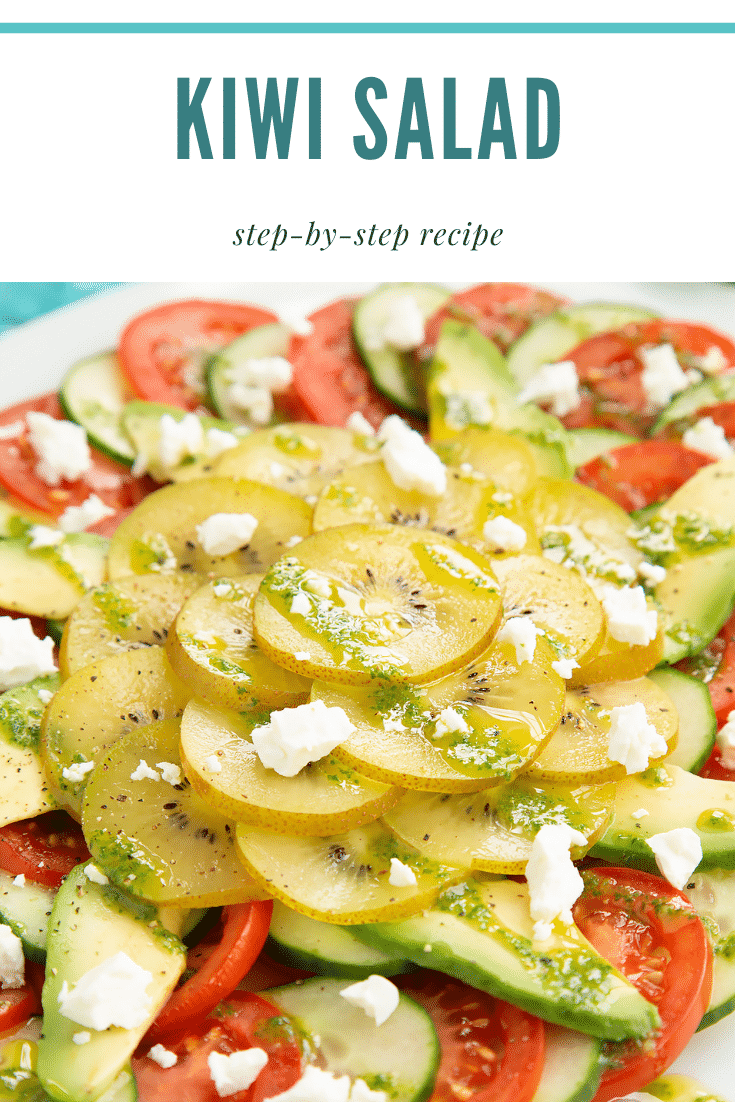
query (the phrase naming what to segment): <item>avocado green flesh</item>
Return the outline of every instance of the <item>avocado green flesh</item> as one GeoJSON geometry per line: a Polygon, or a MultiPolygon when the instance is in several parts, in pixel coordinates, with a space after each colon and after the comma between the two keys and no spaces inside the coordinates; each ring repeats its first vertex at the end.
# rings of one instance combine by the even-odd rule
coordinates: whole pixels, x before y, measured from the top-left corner
{"type": "Polygon", "coordinates": [[[630,444],[639,442],[637,438],[618,431],[598,428],[582,428],[568,430],[566,439],[568,456],[571,466],[575,469],[585,464],[611,450],[630,444]]]}
{"type": "Polygon", "coordinates": [[[155,907],[129,900],[120,890],[89,882],[81,864],[70,873],[57,894],[49,924],[46,980],[43,991],[44,1032],[38,1046],[38,1077],[45,1089],[59,1102],[91,1102],[109,1089],[126,1066],[138,1043],[175,985],[185,966],[185,949],[181,942],[159,923],[155,907]],[[58,997],[65,980],[71,988],[87,971],[121,951],[125,952],[136,964],[152,973],[146,992],[151,996],[149,1013],[144,1023],[134,1030],[115,1026],[100,1032],[91,1030],[91,1041],[80,1046],[73,1042],[73,1035],[88,1028],[73,1021],[60,1012],[58,997]]]}
{"type": "Polygon", "coordinates": [[[605,1039],[616,1041],[647,1036],[658,1024],[657,1010],[630,983],[593,949],[574,926],[542,943],[533,943],[526,885],[509,880],[482,881],[472,880],[444,893],[432,909],[398,923],[380,923],[352,928],[360,939],[386,952],[401,952],[416,964],[429,966],[533,1013],[542,1019],[605,1039]]]}
{"type": "MultiPolygon", "coordinates": [[[[0,1051],[0,1102],[51,1102],[51,1098],[41,1085],[36,1074],[38,1045],[35,1041],[25,1040],[18,1040],[7,1042],[0,1051]]],[[[129,1064],[120,1071],[108,1090],[98,1097],[97,1102],[137,1102],[138,1095],[136,1083],[129,1064]]]]}
{"type": "Polygon", "coordinates": [[[735,595],[735,548],[723,548],[701,556],[685,559],[669,567],[666,578],[656,588],[654,595],[661,608],[666,625],[665,632],[664,661],[672,665],[688,655],[696,654],[713,639],[730,616],[735,595]]]}

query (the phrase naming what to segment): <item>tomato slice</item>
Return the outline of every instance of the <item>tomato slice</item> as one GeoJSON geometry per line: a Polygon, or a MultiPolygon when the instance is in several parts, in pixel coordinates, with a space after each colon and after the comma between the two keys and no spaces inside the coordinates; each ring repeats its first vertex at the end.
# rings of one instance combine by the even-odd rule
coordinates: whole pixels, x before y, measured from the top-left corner
{"type": "Polygon", "coordinates": [[[353,300],[341,299],[324,307],[308,317],[313,327],[309,336],[293,336],[289,351],[289,358],[294,367],[293,390],[311,419],[319,423],[341,427],[353,411],[360,411],[376,429],[385,417],[399,410],[377,390],[354,344],[352,333],[353,300]]]}
{"type": "Polygon", "coordinates": [[[0,868],[13,875],[22,874],[34,882],[58,889],[64,878],[77,864],[91,859],[80,826],[63,811],[52,811],[44,815],[14,823],[0,828],[0,868]]]}
{"type": "Polygon", "coordinates": [[[173,992],[148,1032],[146,1039],[152,1044],[160,1039],[177,1033],[188,1024],[210,1013],[219,1002],[231,993],[253,965],[267,937],[273,907],[272,899],[233,905],[223,909],[222,929],[215,934],[216,941],[195,948],[189,955],[189,966],[195,969],[194,974],[173,992]]]}
{"type": "Polygon", "coordinates": [[[548,315],[568,301],[547,291],[521,284],[509,283],[487,283],[478,285],[454,294],[446,305],[436,312],[428,321],[425,328],[425,343],[430,349],[436,345],[442,323],[448,319],[471,322],[487,337],[495,342],[504,353],[534,322],[548,315]]]}
{"type": "Polygon", "coordinates": [[[431,1102],[455,1102],[459,1098],[477,1102],[527,1102],[534,1097],[543,1069],[545,1046],[544,1026],[540,1020],[513,1006],[438,972],[423,970],[396,978],[397,985],[427,1010],[435,1024],[441,1047],[441,1058],[431,1102]]]}
{"type": "Polygon", "coordinates": [[[678,663],[677,668],[704,681],[708,687],[719,728],[726,722],[730,711],[735,710],[735,611],[723,626],[718,635],[699,654],[678,663]]]}
{"type": "Polygon", "coordinates": [[[301,1053],[294,1027],[278,1008],[257,994],[235,991],[209,1016],[182,1027],[180,1031],[166,1041],[166,1047],[179,1057],[175,1066],[164,1070],[146,1055],[150,1048],[149,1038],[145,1039],[132,1062],[140,1102],[220,1102],[206,1061],[212,1052],[229,1053],[254,1047],[262,1048],[268,1056],[268,1062],[251,1087],[230,1096],[234,1102],[261,1102],[290,1088],[301,1077],[301,1053]]]}
{"type": "Polygon", "coordinates": [[[574,362],[581,383],[582,401],[580,406],[562,419],[567,428],[590,427],[603,427],[625,432],[632,435],[643,436],[653,424],[658,412],[651,410],[641,380],[644,365],[639,350],[648,345],[671,343],[683,368],[696,367],[697,360],[715,346],[723,356],[723,371],[735,370],[735,344],[726,337],[707,327],[684,322],[654,319],[649,321],[630,324],[619,330],[596,335],[581,343],[563,358],[574,362]]]}
{"type": "Polygon", "coordinates": [[[118,350],[121,366],[133,390],[143,399],[193,410],[202,404],[202,394],[195,384],[209,355],[251,329],[277,320],[276,315],[262,308],[244,304],[196,300],[167,303],[137,316],[127,325],[121,336],[118,350]]]}
{"type": "MultiPolygon", "coordinates": [[[[133,477],[128,469],[91,448],[92,466],[80,479],[73,481],[64,480],[57,486],[49,486],[36,475],[35,470],[38,458],[24,433],[14,439],[0,439],[0,484],[21,501],[42,512],[57,518],[69,505],[79,505],[94,492],[110,507],[117,511],[136,505],[156,485],[150,479],[133,477]]],[[[27,413],[32,411],[41,412],[60,420],[64,420],[64,414],[55,394],[48,394],[8,408],[0,413],[0,427],[24,420],[27,413]]]]}
{"type": "Polygon", "coordinates": [[[0,991],[0,1033],[15,1029],[24,1024],[31,1016],[41,1014],[42,1010],[41,994],[44,980],[44,966],[35,962],[25,961],[25,983],[22,987],[4,989],[0,991]]]}
{"type": "Polygon", "coordinates": [[[631,869],[599,868],[584,871],[585,891],[573,908],[575,922],[597,951],[616,966],[658,1009],[661,1020],[660,1031],[642,1043],[629,1042],[605,1046],[612,1065],[605,1073],[593,1102],[606,1102],[640,1089],[654,1079],[680,1054],[695,1031],[709,1003],[712,980],[712,951],[704,926],[685,895],[659,877],[631,869]]]}
{"type": "Polygon", "coordinates": [[[611,449],[578,468],[575,475],[576,480],[602,493],[629,512],[666,499],[698,470],[715,461],[712,457],[689,448],[676,441],[655,439],[611,449]]]}

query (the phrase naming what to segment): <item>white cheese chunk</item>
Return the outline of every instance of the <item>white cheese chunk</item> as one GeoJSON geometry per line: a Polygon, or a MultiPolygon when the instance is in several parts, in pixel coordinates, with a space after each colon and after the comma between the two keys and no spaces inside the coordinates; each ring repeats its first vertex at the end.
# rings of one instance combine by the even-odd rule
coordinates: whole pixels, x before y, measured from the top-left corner
{"type": "Polygon", "coordinates": [[[645,646],[655,638],[658,629],[657,612],[647,607],[644,589],[640,586],[626,586],[619,588],[605,584],[598,593],[607,619],[608,630],[613,639],[635,645],[645,646]]]}
{"type": "Polygon", "coordinates": [[[92,1034],[88,1031],[77,1031],[72,1036],[72,1040],[75,1045],[82,1045],[90,1043],[92,1034]]]}
{"type": "Polygon", "coordinates": [[[349,1096],[349,1102],[388,1102],[388,1096],[387,1092],[378,1090],[377,1091],[371,1090],[363,1079],[358,1078],[354,1080],[349,1096]]]}
{"type": "Polygon", "coordinates": [[[321,699],[293,708],[285,708],[271,713],[270,722],[266,725],[254,728],[250,735],[261,764],[283,776],[295,776],[308,763],[320,760],[346,739],[356,729],[341,707],[328,708],[321,699]]]}
{"type": "Polygon", "coordinates": [[[444,494],[447,484],[446,468],[434,451],[426,444],[420,434],[411,428],[397,415],[389,415],[382,423],[377,435],[378,439],[382,444],[381,457],[388,475],[396,486],[407,491],[417,491],[432,496],[440,496],[444,494]]]}
{"type": "Polygon", "coordinates": [[[503,551],[520,551],[527,543],[527,534],[524,528],[504,516],[500,515],[487,520],[483,526],[483,537],[493,548],[503,551]]]}
{"type": "Polygon", "coordinates": [[[83,782],[88,773],[94,768],[94,762],[88,761],[74,763],[67,767],[62,768],[62,777],[74,784],[83,782]]]}
{"type": "Polygon", "coordinates": [[[686,430],[682,437],[683,444],[687,447],[710,456],[717,460],[727,458],[732,455],[735,450],[728,441],[722,426],[715,423],[711,417],[704,417],[697,420],[694,425],[686,430]]]}
{"type": "Polygon", "coordinates": [[[563,658],[552,662],[551,667],[557,674],[565,680],[571,679],[574,670],[580,668],[579,664],[576,660],[568,658],[563,658]]]}
{"type": "Polygon", "coordinates": [[[707,375],[716,374],[725,371],[728,367],[728,360],[718,345],[712,345],[707,350],[704,356],[694,358],[697,366],[701,372],[707,375]]]}
{"type": "Polygon", "coordinates": [[[537,635],[542,633],[528,616],[509,617],[496,634],[496,640],[500,642],[507,642],[514,646],[516,655],[516,662],[520,665],[533,660],[535,653],[537,635]]]}
{"type": "Polygon", "coordinates": [[[154,769],[150,767],[144,759],[140,759],[139,764],[130,775],[131,781],[139,781],[145,779],[157,781],[161,779],[159,774],[154,769]]]}
{"type": "Polygon", "coordinates": [[[39,478],[48,485],[56,487],[63,479],[75,481],[92,468],[92,460],[85,429],[69,421],[56,419],[44,413],[30,411],[26,416],[29,441],[38,458],[35,471],[39,478]]]}
{"type": "Polygon", "coordinates": [[[373,437],[375,434],[375,430],[371,424],[360,411],[356,410],[349,415],[345,424],[345,428],[360,435],[373,437]]]}
{"type": "Polygon", "coordinates": [[[291,330],[295,334],[299,336],[309,336],[313,331],[314,327],[312,322],[306,317],[295,309],[285,309],[280,312],[279,316],[279,320],[291,330]]]}
{"type": "Polygon", "coordinates": [[[389,882],[392,886],[399,887],[417,886],[417,879],[413,870],[406,864],[402,862],[396,857],[392,857],[390,864],[389,882]]]}
{"type": "Polygon", "coordinates": [[[639,808],[631,814],[634,819],[639,819],[650,815],[650,813],[647,809],[643,808],[639,808]]]}
{"type": "Polygon", "coordinates": [[[517,402],[521,404],[532,401],[550,405],[552,413],[558,417],[562,417],[578,407],[581,401],[577,371],[573,361],[559,361],[561,362],[543,364],[528,381],[517,397],[517,402]]]}
{"type": "Polygon", "coordinates": [[[25,875],[21,873],[15,876],[13,880],[13,886],[23,887],[25,886],[26,880],[25,875]]]}
{"type": "Polygon", "coordinates": [[[544,824],[535,837],[525,871],[530,897],[530,912],[534,923],[534,937],[541,941],[551,937],[553,920],[560,919],[569,925],[572,921],[571,907],[583,891],[583,881],[570,856],[571,844],[586,845],[586,837],[565,824],[544,824]]]}
{"type": "Polygon", "coordinates": [[[394,294],[386,304],[387,310],[379,326],[365,336],[365,342],[369,351],[379,351],[389,346],[401,351],[409,351],[420,346],[425,338],[425,318],[414,295],[406,294],[394,294]]]}
{"type": "Polygon", "coordinates": [[[211,1078],[220,1097],[228,1097],[250,1087],[268,1062],[268,1055],[263,1049],[256,1047],[238,1051],[227,1054],[212,1051],[207,1058],[211,1078]]]}
{"type": "Polygon", "coordinates": [[[212,754],[205,759],[204,766],[207,771],[213,773],[218,773],[222,771],[222,765],[217,754],[212,754]]]}
{"type": "Polygon", "coordinates": [[[469,733],[469,728],[465,718],[459,711],[449,705],[441,711],[437,717],[435,733],[437,738],[449,733],[469,733]]]}
{"type": "Polygon", "coordinates": [[[239,383],[234,383],[228,388],[227,395],[228,400],[235,406],[247,413],[255,424],[266,425],[271,419],[274,409],[273,397],[271,391],[264,387],[258,386],[250,386],[239,383]]]}
{"type": "Polygon", "coordinates": [[[627,774],[640,773],[648,767],[650,759],[660,757],[667,752],[667,742],[648,719],[644,704],[640,701],[632,704],[613,707],[610,714],[610,726],[608,750],[608,756],[611,760],[624,765],[627,774]]]}
{"type": "Polygon", "coordinates": [[[26,428],[25,422],[21,420],[16,420],[6,425],[0,426],[0,440],[10,440],[15,439],[24,433],[26,428]]]}
{"type": "Polygon", "coordinates": [[[204,453],[205,448],[203,427],[199,417],[193,413],[187,413],[179,420],[168,414],[162,414],[159,423],[159,435],[158,449],[160,462],[167,468],[173,468],[179,465],[189,456],[196,456],[204,453]]]}
{"type": "Polygon", "coordinates": [[[701,861],[703,856],[701,842],[698,835],[691,828],[681,827],[651,836],[646,842],[654,854],[657,866],[664,877],[675,887],[681,890],[685,887],[688,880],[701,861]]]}
{"type": "Polygon", "coordinates": [[[25,963],[22,942],[20,938],[16,936],[8,925],[0,922],[0,985],[3,989],[8,988],[17,988],[23,986],[24,980],[24,967],[25,963]]]}
{"type": "Polygon", "coordinates": [[[302,662],[306,662],[311,661],[311,656],[310,652],[302,651],[294,652],[294,657],[296,661],[302,662]]]}
{"type": "Polygon", "coordinates": [[[84,872],[88,880],[102,886],[109,884],[109,879],[94,863],[90,863],[85,866],[84,872]]]}
{"type": "Polygon", "coordinates": [[[148,1052],[147,1056],[161,1067],[167,1069],[176,1065],[178,1061],[178,1057],[176,1053],[167,1049],[160,1043],[153,1046],[148,1052]]]}
{"type": "Polygon", "coordinates": [[[212,459],[216,458],[224,452],[231,449],[236,446],[241,442],[241,438],[229,431],[219,429],[215,427],[208,428],[205,433],[206,441],[206,451],[208,458],[212,459]]]}
{"type": "Polygon", "coordinates": [[[29,549],[34,550],[45,547],[50,547],[57,546],[65,539],[65,533],[58,529],[39,524],[31,527],[28,531],[30,538],[29,549]]]}
{"type": "Polygon", "coordinates": [[[290,614],[295,615],[306,615],[310,613],[312,608],[312,604],[307,594],[301,590],[293,597],[290,607],[290,614]]]}
{"type": "Polygon", "coordinates": [[[716,738],[716,742],[721,754],[721,763],[722,767],[728,770],[735,770],[735,709],[729,712],[726,722],[717,733],[716,738]]]}
{"type": "Polygon", "coordinates": [[[37,690],[37,694],[42,704],[46,707],[51,701],[54,697],[55,693],[47,689],[41,688],[37,690]]]}
{"type": "Polygon", "coordinates": [[[305,1068],[302,1076],[293,1086],[282,1092],[269,1098],[266,1102],[349,1102],[351,1087],[351,1081],[348,1075],[336,1076],[309,1063],[305,1068]]]}
{"type": "Polygon", "coordinates": [[[658,585],[666,578],[667,572],[665,567],[650,563],[644,560],[638,565],[638,572],[639,576],[652,585],[658,585]]]}
{"type": "Polygon", "coordinates": [[[161,777],[163,781],[173,786],[181,784],[182,780],[182,774],[180,766],[173,763],[165,762],[159,762],[155,765],[161,772],[161,777]]]}
{"type": "Polygon", "coordinates": [[[65,980],[57,997],[61,1014],[78,1024],[98,1031],[108,1029],[111,1025],[133,1030],[144,1024],[150,1015],[151,997],[146,990],[152,980],[152,974],[138,965],[125,953],[120,951],[88,971],[70,988],[65,980]]]}
{"type": "Polygon", "coordinates": [[[53,658],[54,642],[48,635],[42,641],[34,633],[29,619],[0,616],[0,691],[23,684],[41,675],[56,672],[56,666],[53,658]]]}
{"type": "Polygon", "coordinates": [[[293,366],[285,357],[276,355],[266,357],[250,358],[227,369],[225,377],[229,383],[254,388],[262,388],[271,393],[283,393],[291,384],[293,377],[293,366]]]}
{"type": "Polygon", "coordinates": [[[639,354],[644,366],[641,376],[641,382],[648,402],[656,408],[662,408],[668,404],[674,395],[687,388],[689,382],[677,358],[675,350],[671,344],[665,343],[660,345],[640,348],[639,354]]]}
{"type": "Polygon", "coordinates": [[[303,541],[303,537],[299,535],[294,535],[287,540],[284,545],[287,549],[291,549],[303,541]]]}
{"type": "Polygon", "coordinates": [[[399,992],[397,987],[384,976],[373,974],[366,979],[344,988],[339,994],[351,1005],[364,1010],[367,1015],[375,1020],[377,1026],[382,1025],[399,1005],[399,992]]]}
{"type": "Polygon", "coordinates": [[[228,582],[222,581],[214,584],[213,591],[216,597],[224,597],[230,594],[232,590],[232,585],[228,582]]]}
{"type": "Polygon", "coordinates": [[[65,533],[76,533],[81,532],[114,514],[115,510],[107,505],[95,494],[90,494],[80,506],[68,506],[58,519],[59,528],[65,533]]]}
{"type": "Polygon", "coordinates": [[[196,527],[197,537],[206,554],[215,557],[225,556],[248,545],[258,525],[258,520],[249,513],[214,513],[196,527]]]}

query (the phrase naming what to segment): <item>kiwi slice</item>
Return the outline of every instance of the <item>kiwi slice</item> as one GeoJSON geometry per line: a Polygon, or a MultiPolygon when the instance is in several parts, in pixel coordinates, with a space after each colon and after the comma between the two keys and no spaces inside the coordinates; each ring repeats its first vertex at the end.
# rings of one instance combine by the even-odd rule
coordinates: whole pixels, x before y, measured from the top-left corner
{"type": "Polygon", "coordinates": [[[525,530],[525,547],[532,551],[541,551],[532,522],[520,500],[477,472],[450,468],[447,489],[441,497],[434,497],[415,491],[401,490],[391,479],[382,461],[378,461],[347,469],[324,489],[315,506],[313,521],[314,531],[354,522],[395,525],[438,532],[458,539],[493,557],[503,556],[505,552],[483,534],[484,522],[503,515],[525,530]]]}
{"type": "Polygon", "coordinates": [[[176,573],[125,578],[99,586],[85,594],[66,622],[59,655],[59,666],[65,679],[89,663],[110,655],[146,646],[163,644],[180,607],[197,586],[197,579],[184,573],[176,573]]]}
{"type": "Polygon", "coordinates": [[[466,792],[509,781],[532,761],[559,722],[565,697],[564,681],[550,668],[554,653],[545,638],[537,638],[533,661],[518,664],[513,645],[497,642],[480,658],[458,673],[452,673],[426,687],[378,682],[365,689],[315,682],[311,698],[323,700],[327,706],[341,706],[357,729],[333,751],[335,755],[369,777],[416,790],[442,792],[466,792]]]}
{"type": "Polygon", "coordinates": [[[569,783],[581,781],[592,783],[625,779],[626,773],[623,765],[610,760],[608,754],[611,708],[642,702],[649,721],[666,741],[670,752],[675,748],[678,734],[678,715],[674,704],[662,688],[648,678],[642,677],[634,680],[600,684],[568,690],[563,714],[558,727],[528,770],[528,777],[569,783]]]}
{"type": "Polygon", "coordinates": [[[331,923],[351,925],[399,919],[428,908],[441,892],[465,877],[467,869],[450,867],[426,857],[400,839],[379,820],[365,826],[323,838],[309,838],[274,834],[238,824],[236,834],[241,856],[249,872],[266,891],[298,912],[331,923]],[[416,880],[416,885],[397,887],[390,883],[392,857],[410,869],[416,880]]]}
{"type": "MultiPolygon", "coordinates": [[[[453,864],[469,862],[472,869],[509,875],[523,874],[530,855],[533,840],[541,826],[549,823],[566,824],[585,835],[591,846],[604,831],[612,814],[616,786],[611,783],[600,785],[567,785],[532,779],[525,775],[508,784],[465,795],[407,792],[385,816],[385,821],[403,840],[434,860],[453,864]]],[[[574,855],[577,860],[587,851],[578,847],[574,855]]]]}
{"type": "MultiPolygon", "coordinates": [[[[602,643],[596,651],[580,664],[581,668],[575,671],[569,683],[572,687],[576,687],[608,681],[632,680],[643,677],[662,662],[665,648],[665,623],[660,615],[657,635],[646,645],[633,645],[613,639],[606,628],[602,643]]],[[[657,607],[651,598],[647,597],[648,608],[653,610],[657,607]]]]}
{"type": "Polygon", "coordinates": [[[432,447],[446,465],[458,468],[464,466],[493,480],[499,488],[519,496],[526,495],[536,480],[536,465],[530,445],[521,437],[491,428],[469,426],[447,439],[432,441],[432,447]]]}
{"type": "Polygon", "coordinates": [[[193,692],[216,704],[238,711],[256,707],[272,709],[295,706],[307,702],[311,683],[304,677],[278,666],[260,650],[252,635],[253,605],[261,575],[248,575],[237,579],[221,578],[206,584],[194,592],[181,608],[167,643],[167,651],[172,665],[180,677],[191,686],[193,692]]]}
{"type": "Polygon", "coordinates": [[[82,794],[99,760],[111,744],[122,735],[156,721],[180,716],[191,694],[172,669],[163,648],[157,646],[110,656],[85,666],[67,679],[50,702],[43,719],[41,752],[49,779],[60,804],[78,816],[81,810],[82,794]],[[95,763],[90,771],[88,763],[95,763]],[[83,767],[73,771],[74,765],[83,767]]]}
{"type": "Polygon", "coordinates": [[[110,543],[107,574],[111,580],[152,573],[158,576],[178,570],[207,577],[232,576],[263,572],[281,555],[292,537],[305,537],[310,530],[312,510],[298,497],[254,481],[225,478],[201,478],[193,481],[166,486],[148,495],[118,527],[110,543]],[[215,557],[207,555],[199,543],[196,528],[212,515],[219,513],[248,513],[259,521],[249,545],[228,555],[215,557]]]}
{"type": "Polygon", "coordinates": [[[243,716],[217,708],[200,700],[194,700],[186,707],[181,724],[181,754],[186,774],[195,790],[214,808],[232,818],[281,833],[318,836],[341,832],[374,820],[397,801],[403,790],[370,780],[330,755],[308,765],[294,777],[284,777],[261,764],[250,737],[253,728],[269,721],[269,712],[255,712],[243,716]]]}
{"type": "Polygon", "coordinates": [[[181,772],[180,783],[145,778],[131,779],[142,759],[156,773],[155,764],[164,762],[181,769],[178,719],[150,724],[119,739],[99,762],[85,793],[82,820],[84,835],[94,860],[111,880],[135,895],[158,904],[168,903],[194,907],[216,906],[264,897],[241,865],[234,842],[234,826],[199,797],[181,772]]]}
{"type": "Polygon", "coordinates": [[[213,466],[213,473],[224,477],[256,480],[304,498],[314,497],[336,476],[346,467],[373,459],[379,446],[375,439],[341,428],[324,425],[285,424],[253,432],[238,446],[223,453],[213,466]]]}
{"type": "Polygon", "coordinates": [[[376,677],[423,683],[459,668],[486,648],[495,630],[501,611],[499,587],[486,557],[446,536],[393,526],[349,524],[315,533],[272,566],[263,580],[254,605],[254,637],[262,649],[280,665],[321,680],[350,684],[367,684],[376,677]]]}

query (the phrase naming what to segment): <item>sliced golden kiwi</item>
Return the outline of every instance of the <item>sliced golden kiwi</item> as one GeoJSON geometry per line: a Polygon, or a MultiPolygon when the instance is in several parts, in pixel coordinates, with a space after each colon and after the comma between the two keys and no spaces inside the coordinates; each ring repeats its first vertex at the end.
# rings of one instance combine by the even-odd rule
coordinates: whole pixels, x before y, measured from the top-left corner
{"type": "Polygon", "coordinates": [[[366,685],[376,677],[415,682],[428,681],[458,668],[484,650],[496,629],[501,607],[498,585],[488,560],[479,553],[439,533],[420,533],[400,527],[350,524],[316,533],[274,564],[263,580],[254,605],[254,636],[260,647],[280,665],[320,680],[366,685]]]}
{"type": "Polygon", "coordinates": [[[0,809],[0,827],[44,813],[56,807],[56,803],[49,789],[49,782],[38,750],[41,722],[46,706],[43,699],[47,693],[52,696],[59,687],[59,676],[55,673],[40,676],[26,684],[7,690],[0,695],[0,783],[4,797],[0,809]]]}
{"type": "Polygon", "coordinates": [[[558,727],[528,770],[528,777],[570,783],[581,781],[592,784],[626,777],[625,766],[611,760],[608,755],[612,708],[641,702],[645,707],[647,719],[665,740],[670,751],[675,748],[678,735],[678,715],[675,706],[663,689],[649,679],[643,677],[634,680],[599,684],[568,690],[563,714],[558,727]]]}
{"type": "Polygon", "coordinates": [[[529,615],[537,626],[545,629],[553,647],[559,651],[559,657],[574,659],[581,665],[591,659],[600,648],[605,634],[605,624],[602,606],[592,590],[576,571],[571,571],[541,556],[519,555],[505,558],[494,566],[501,585],[505,616],[529,615]]]}
{"type": "Polygon", "coordinates": [[[163,644],[180,607],[197,586],[197,578],[180,572],[125,578],[98,587],[85,594],[66,622],[59,653],[59,667],[65,678],[89,663],[112,654],[147,646],[163,644]]]}
{"type": "Polygon", "coordinates": [[[179,720],[167,720],[136,730],[121,738],[101,758],[85,793],[82,821],[85,837],[95,862],[109,878],[133,894],[155,903],[197,907],[216,906],[264,897],[240,863],[234,841],[234,826],[209,806],[197,795],[183,774],[179,755],[179,720]],[[132,778],[143,760],[152,772],[162,774],[158,762],[178,768],[181,779],[175,784],[175,770],[170,779],[132,778]]]}
{"type": "Polygon", "coordinates": [[[531,551],[540,550],[532,522],[521,501],[482,475],[453,468],[448,471],[448,484],[445,493],[439,497],[401,489],[393,482],[382,461],[378,461],[348,468],[324,489],[315,506],[313,525],[314,531],[350,523],[391,524],[442,533],[494,556],[503,553],[504,548],[483,534],[484,523],[501,515],[522,528],[525,532],[523,547],[531,551]]]}
{"type": "Polygon", "coordinates": [[[447,440],[433,441],[432,446],[445,464],[478,472],[491,479],[500,488],[520,496],[528,492],[536,479],[536,466],[532,451],[527,442],[520,437],[494,429],[469,426],[447,440]]]}
{"type": "MultiPolygon", "coordinates": [[[[659,617],[657,635],[647,645],[634,645],[613,639],[606,627],[604,637],[599,649],[580,664],[582,668],[574,671],[569,685],[576,687],[607,681],[631,680],[643,677],[653,669],[662,661],[665,643],[665,627],[663,617],[659,617]]],[[[651,599],[647,596],[647,603],[649,610],[657,608],[651,599]]]]}
{"type": "Polygon", "coordinates": [[[214,808],[231,818],[282,833],[305,835],[326,835],[347,830],[376,819],[397,801],[402,791],[396,787],[369,780],[331,755],[305,766],[295,777],[284,777],[261,764],[250,737],[253,728],[269,721],[269,712],[256,712],[241,716],[215,707],[200,700],[194,700],[185,709],[181,725],[181,755],[186,773],[196,791],[214,808]]]}
{"type": "Polygon", "coordinates": [[[110,656],[85,666],[67,679],[50,702],[43,719],[41,751],[54,793],[61,805],[78,815],[81,809],[81,797],[98,761],[110,745],[123,734],[156,721],[180,716],[191,694],[172,669],[163,648],[156,646],[110,656]]]}
{"type": "Polygon", "coordinates": [[[379,446],[374,439],[348,430],[326,425],[283,424],[277,426],[252,432],[242,443],[222,454],[213,467],[213,474],[231,478],[256,480],[304,498],[315,497],[343,468],[373,459],[379,446]]]}
{"type": "Polygon", "coordinates": [[[238,711],[256,707],[273,709],[294,706],[307,701],[311,682],[305,678],[276,664],[262,652],[252,637],[253,604],[262,576],[253,574],[235,579],[218,578],[195,591],[184,604],[168,637],[167,650],[172,666],[193,692],[216,704],[238,711]]]}
{"type": "Polygon", "coordinates": [[[508,781],[530,763],[559,722],[565,697],[564,682],[550,667],[554,654],[545,639],[538,637],[533,661],[518,664],[513,645],[496,642],[483,656],[458,673],[452,673],[426,687],[376,681],[365,689],[315,682],[311,698],[323,700],[327,706],[341,706],[357,729],[334,750],[334,755],[368,776],[414,790],[445,792],[467,792],[508,781]]]}
{"type": "Polygon", "coordinates": [[[110,543],[108,569],[110,579],[153,573],[158,575],[179,570],[208,577],[225,575],[232,576],[263,572],[282,554],[291,538],[306,536],[310,530],[312,510],[300,498],[257,482],[227,478],[203,478],[190,482],[166,486],[147,496],[118,527],[110,543]],[[259,522],[248,545],[227,555],[213,556],[206,554],[195,530],[209,517],[218,513],[233,514],[250,514],[259,522]]]}
{"type": "Polygon", "coordinates": [[[264,890],[300,913],[328,922],[350,925],[403,918],[429,907],[444,889],[461,881],[466,874],[466,868],[454,868],[431,860],[403,842],[379,820],[350,831],[323,838],[310,838],[274,834],[237,824],[237,842],[245,867],[264,890]],[[392,857],[409,868],[416,880],[416,885],[396,886],[390,883],[392,857]]]}
{"type": "MultiPolygon", "coordinates": [[[[466,795],[407,792],[385,816],[385,821],[398,836],[428,857],[451,865],[469,862],[472,869],[511,875],[524,873],[534,838],[542,826],[549,823],[566,824],[585,835],[591,846],[603,832],[611,817],[615,795],[615,785],[562,785],[521,776],[509,784],[466,795]]],[[[573,856],[578,860],[589,847],[575,849],[573,856]]]]}

